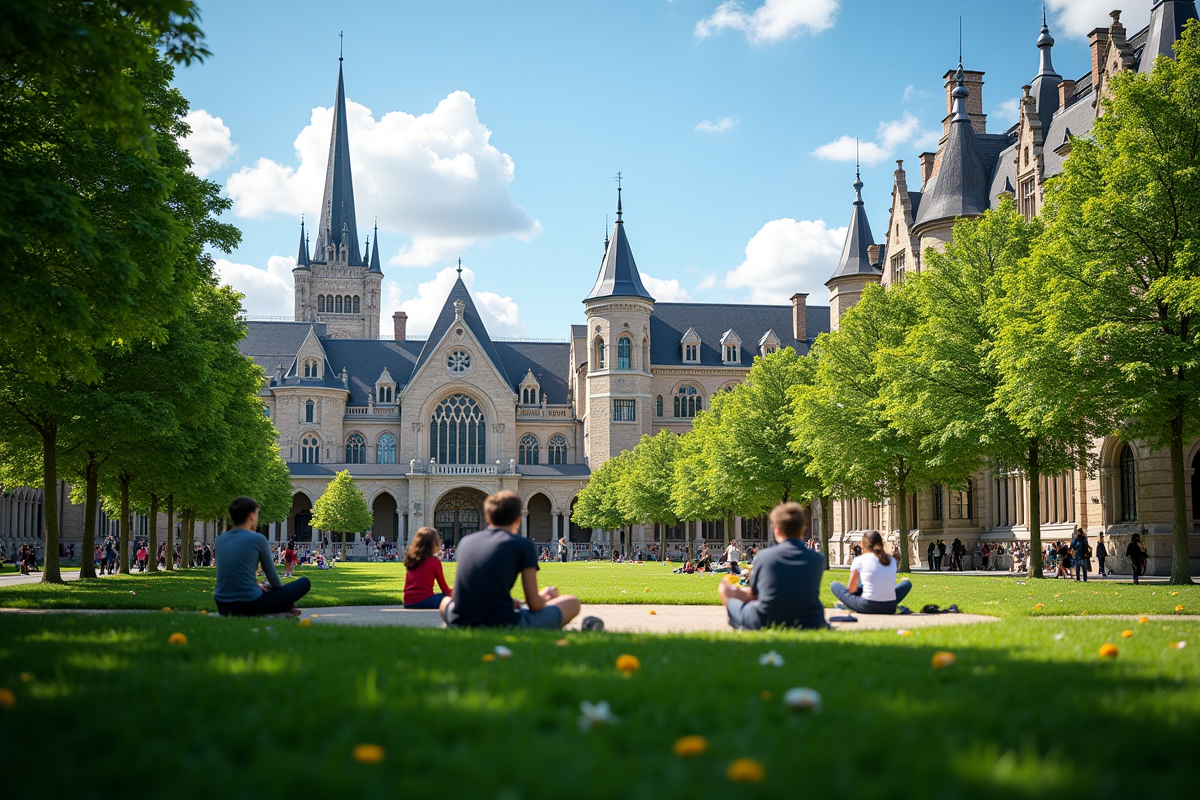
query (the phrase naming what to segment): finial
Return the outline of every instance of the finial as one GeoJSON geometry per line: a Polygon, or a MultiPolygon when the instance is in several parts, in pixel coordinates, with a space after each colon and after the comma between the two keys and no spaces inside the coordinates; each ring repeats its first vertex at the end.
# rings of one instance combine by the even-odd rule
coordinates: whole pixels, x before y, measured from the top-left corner
{"type": "Polygon", "coordinates": [[[617,220],[617,223],[622,223],[622,204],[621,197],[622,185],[621,187],[622,179],[622,173],[619,171],[615,174],[614,179],[617,183],[618,187],[617,220]]]}
{"type": "Polygon", "coordinates": [[[961,83],[962,77],[962,17],[960,14],[959,21],[959,47],[958,70],[959,80],[961,83]]]}
{"type": "Polygon", "coordinates": [[[458,260],[457,272],[460,277],[462,273],[462,260],[460,256],[458,260]]]}
{"type": "Polygon", "coordinates": [[[858,182],[860,178],[860,155],[859,151],[860,145],[860,141],[856,136],[856,182],[858,182]]]}
{"type": "Polygon", "coordinates": [[[343,62],[344,33],[344,31],[339,31],[339,62],[343,62]]]}

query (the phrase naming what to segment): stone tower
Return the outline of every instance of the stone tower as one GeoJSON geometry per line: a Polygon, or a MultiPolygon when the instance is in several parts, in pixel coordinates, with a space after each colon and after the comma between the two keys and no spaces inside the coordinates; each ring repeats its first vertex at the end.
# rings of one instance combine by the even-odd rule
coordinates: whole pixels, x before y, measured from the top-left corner
{"type": "Polygon", "coordinates": [[[650,321],[654,300],[643,286],[624,228],[620,192],[618,188],[617,216],[596,283],[584,302],[587,321],[588,361],[586,381],[587,400],[584,424],[585,452],[592,469],[625,450],[633,450],[643,434],[651,433],[652,406],[650,356],[650,321]]]}
{"type": "Polygon", "coordinates": [[[327,172],[316,244],[311,252],[302,222],[300,245],[294,275],[296,321],[325,321],[329,335],[335,338],[355,338],[378,339],[379,333],[381,281],[383,276],[380,266],[377,227],[369,261],[364,259],[358,243],[341,61],[339,57],[339,72],[327,172]]]}

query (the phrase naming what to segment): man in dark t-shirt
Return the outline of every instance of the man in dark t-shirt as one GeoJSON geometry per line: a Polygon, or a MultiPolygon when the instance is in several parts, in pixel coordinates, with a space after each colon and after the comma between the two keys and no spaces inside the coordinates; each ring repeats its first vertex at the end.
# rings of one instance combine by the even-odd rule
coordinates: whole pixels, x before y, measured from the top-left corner
{"type": "Polygon", "coordinates": [[[730,624],[734,629],[755,630],[773,626],[795,628],[827,628],[823,606],[819,597],[820,581],[825,568],[824,555],[805,546],[801,538],[807,527],[807,516],[802,506],[792,502],[779,505],[771,513],[770,518],[777,545],[760,551],[753,562],[749,587],[745,588],[722,580],[719,589],[720,597],[726,608],[730,624]]]}
{"type": "Polygon", "coordinates": [[[489,528],[465,536],[458,546],[454,592],[441,603],[441,614],[448,625],[468,627],[517,627],[561,629],[580,612],[580,601],[574,596],[560,595],[555,587],[549,586],[539,591],[537,587],[538,557],[536,546],[530,539],[516,535],[521,523],[522,505],[519,496],[508,490],[487,497],[483,506],[489,528]],[[511,597],[511,589],[519,576],[525,599],[525,608],[511,597]]]}

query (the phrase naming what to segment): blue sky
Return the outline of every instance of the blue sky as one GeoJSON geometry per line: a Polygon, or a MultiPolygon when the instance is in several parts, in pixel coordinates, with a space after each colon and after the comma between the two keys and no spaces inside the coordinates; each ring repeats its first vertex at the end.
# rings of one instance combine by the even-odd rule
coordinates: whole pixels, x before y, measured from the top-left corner
{"type": "MultiPolygon", "coordinates": [[[[575,2],[285,2],[202,0],[203,25],[213,56],[204,64],[178,70],[177,83],[194,108],[191,148],[199,169],[233,196],[243,244],[218,262],[222,277],[245,293],[251,314],[291,316],[290,274],[301,212],[311,221],[319,206],[338,66],[338,32],[345,30],[345,74],[360,240],[378,216],[384,267],[383,332],[394,310],[407,310],[415,336],[425,332],[445,296],[459,255],[494,336],[563,337],[583,316],[581,301],[594,281],[615,202],[614,172],[623,172],[626,228],[639,266],[659,300],[785,302],[794,291],[809,292],[812,304],[828,303],[824,282],[836,262],[852,201],[853,148],[836,144],[841,137],[862,138],[864,195],[877,239],[886,225],[894,160],[903,157],[915,188],[918,154],[935,142],[945,110],[941,75],[956,65],[958,16],[964,16],[964,67],[985,71],[984,103],[992,131],[1015,122],[1015,100],[1036,71],[1041,3],[1033,0],[747,0],[740,4],[707,0],[575,2]]],[[[1113,0],[1049,0],[1055,67],[1064,77],[1075,79],[1090,69],[1085,31],[1108,23],[1113,0]]],[[[1132,33],[1147,21],[1151,0],[1116,0],[1132,33]]]]}

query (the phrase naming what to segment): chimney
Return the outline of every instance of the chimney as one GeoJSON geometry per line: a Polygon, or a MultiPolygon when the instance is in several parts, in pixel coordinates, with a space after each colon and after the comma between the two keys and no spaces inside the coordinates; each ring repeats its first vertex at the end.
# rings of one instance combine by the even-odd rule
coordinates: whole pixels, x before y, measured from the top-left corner
{"type": "Polygon", "coordinates": [[[932,176],[936,157],[936,153],[930,152],[924,152],[919,156],[922,182],[922,190],[928,189],[928,183],[932,176]]]}
{"type": "Polygon", "coordinates": [[[1096,28],[1089,35],[1089,44],[1091,52],[1091,66],[1092,88],[1095,96],[1099,97],[1100,85],[1109,43],[1109,32],[1107,28],[1096,28]]]}
{"type": "Polygon", "coordinates": [[[398,342],[402,342],[406,340],[406,330],[407,314],[402,311],[398,311],[393,314],[394,330],[394,340],[398,342]]]}
{"type": "MultiPolygon", "coordinates": [[[[978,71],[964,70],[964,85],[969,91],[967,99],[967,111],[971,121],[973,130],[978,134],[986,133],[986,116],[983,112],[982,89],[984,72],[978,71]]],[[[948,134],[953,108],[953,100],[951,93],[956,85],[956,70],[950,70],[944,76],[944,82],[947,107],[947,112],[943,122],[944,128],[943,136],[948,134]]]]}
{"type": "Polygon", "coordinates": [[[1059,106],[1060,109],[1065,108],[1068,100],[1074,95],[1075,86],[1075,81],[1071,80],[1062,80],[1058,86],[1059,106]]]}
{"type": "Polygon", "coordinates": [[[807,293],[796,293],[791,298],[793,310],[793,336],[797,341],[804,342],[807,338],[806,311],[806,305],[807,293]]]}
{"type": "Polygon", "coordinates": [[[882,246],[878,244],[873,244],[868,247],[868,256],[869,262],[872,266],[881,267],[881,258],[882,246]]]}

